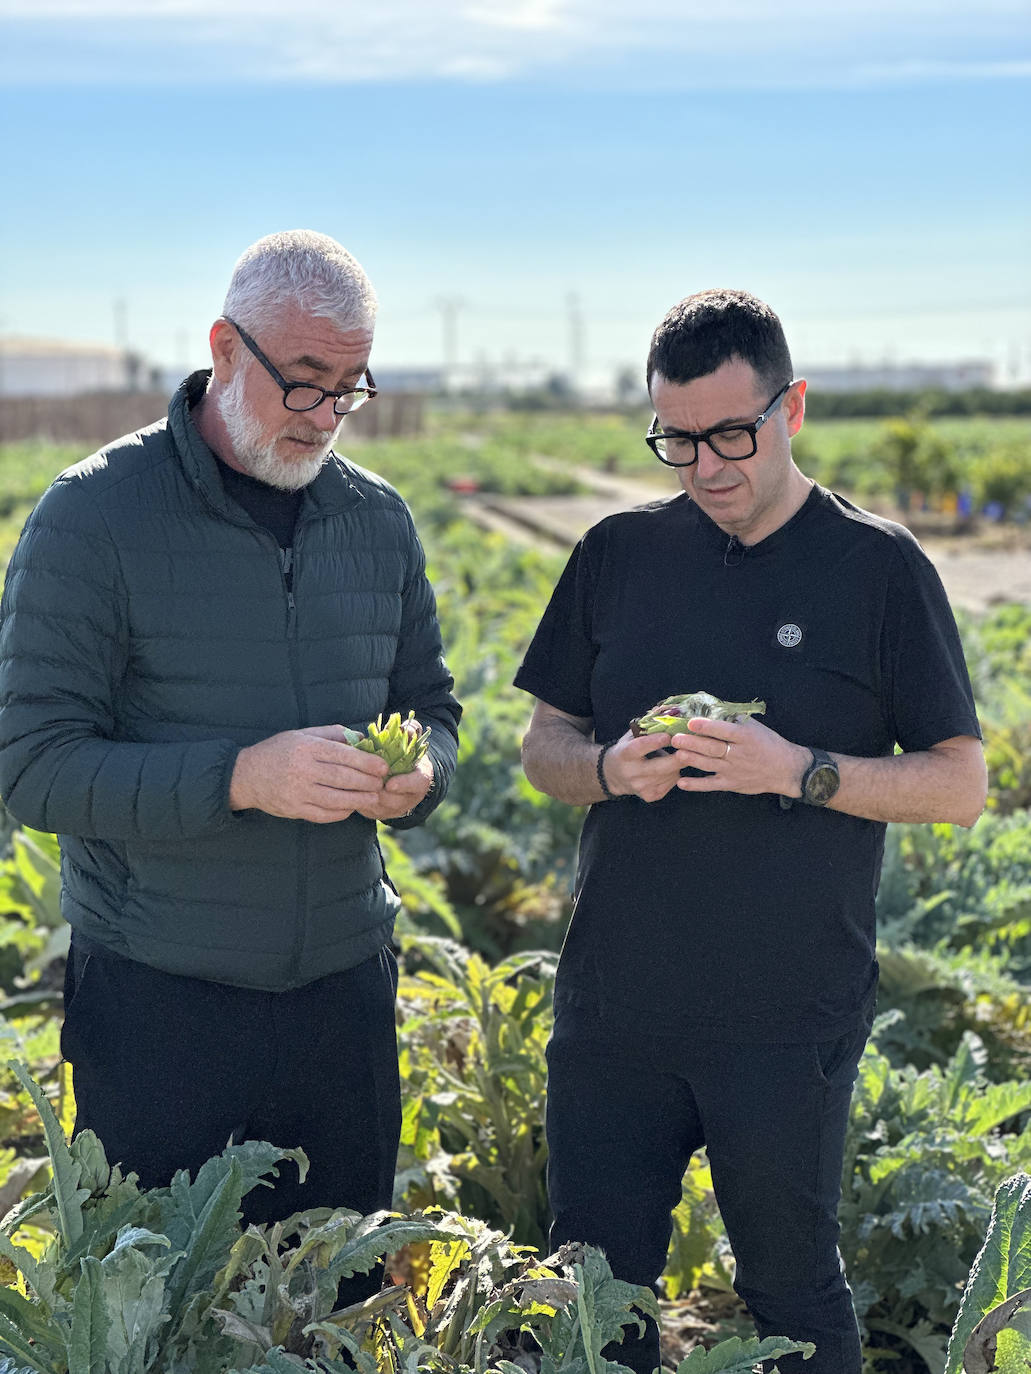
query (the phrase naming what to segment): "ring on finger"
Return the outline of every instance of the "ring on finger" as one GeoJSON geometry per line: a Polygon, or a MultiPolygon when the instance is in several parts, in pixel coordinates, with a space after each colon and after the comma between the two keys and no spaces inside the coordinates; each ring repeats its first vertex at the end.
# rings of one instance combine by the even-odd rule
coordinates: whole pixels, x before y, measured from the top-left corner
{"type": "Polygon", "coordinates": [[[729,756],[731,748],[731,742],[727,741],[726,744],[726,748],[723,757],[724,759],[729,756]]]}

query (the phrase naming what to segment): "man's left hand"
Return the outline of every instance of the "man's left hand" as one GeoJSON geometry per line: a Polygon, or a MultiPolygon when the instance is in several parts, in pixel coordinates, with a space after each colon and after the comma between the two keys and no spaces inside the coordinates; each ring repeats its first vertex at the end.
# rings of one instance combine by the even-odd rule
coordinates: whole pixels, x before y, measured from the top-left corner
{"type": "Polygon", "coordinates": [[[810,760],[810,751],[787,740],[756,720],[723,721],[693,717],[688,723],[688,730],[672,736],[671,742],[683,765],[705,770],[707,777],[680,777],[676,786],[685,792],[730,791],[749,795],[771,793],[797,797],[800,793],[800,779],[810,760]]]}
{"type": "Polygon", "coordinates": [[[423,800],[430,790],[434,779],[433,766],[428,756],[419,761],[411,773],[388,776],[385,780],[376,805],[359,808],[358,813],[371,820],[384,821],[407,815],[423,800]]]}

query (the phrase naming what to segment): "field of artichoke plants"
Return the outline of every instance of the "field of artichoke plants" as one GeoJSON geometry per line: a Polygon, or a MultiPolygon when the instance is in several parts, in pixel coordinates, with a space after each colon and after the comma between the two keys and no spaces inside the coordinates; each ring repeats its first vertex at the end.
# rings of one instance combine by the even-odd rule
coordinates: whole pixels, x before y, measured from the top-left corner
{"type": "MultiPolygon", "coordinates": [[[[533,792],[519,770],[519,743],[530,705],[510,682],[561,566],[561,556],[518,547],[470,526],[451,484],[470,474],[482,489],[527,494],[574,490],[575,479],[529,463],[530,454],[629,473],[648,460],[640,435],[648,418],[484,414],[440,417],[424,439],[367,445],[354,455],[392,480],[410,501],[427,547],[450,661],[466,711],[458,772],[448,798],[422,830],[382,837],[390,871],[401,893],[399,1018],[404,1127],[392,1218],[308,1212],[285,1226],[239,1232],[238,1198],[271,1170],[305,1166],[287,1142],[236,1147],[170,1188],[141,1194],[87,1134],[67,1145],[74,1108],[57,1049],[65,936],[57,908],[56,841],[5,822],[0,840],[0,1035],[8,1068],[0,1073],[0,1371],[96,1372],[424,1370],[614,1374],[599,1352],[647,1295],[615,1282],[600,1254],[576,1247],[548,1256],[543,1108],[552,980],[565,922],[580,813],[533,792]],[[333,1312],[337,1278],[369,1267],[383,1254],[395,1281],[363,1311],[333,1312]]],[[[998,1359],[1028,1359],[1031,1339],[1031,1117],[1031,607],[1004,603],[982,616],[960,615],[992,775],[989,809],[974,828],[892,825],[879,899],[882,979],[877,1019],[856,1090],[843,1184],[842,1241],[864,1334],[868,1373],[959,1374],[964,1348],[984,1314],[1024,1292],[999,1313],[998,1359]]],[[[977,420],[814,423],[806,429],[806,470],[849,495],[891,497],[900,487],[899,453],[946,455],[983,502],[998,473],[1017,473],[1003,513],[1022,516],[1031,487],[1027,422],[977,420]]],[[[670,1363],[688,1374],[739,1369],[790,1349],[790,1340],[759,1350],[731,1288],[733,1265],[701,1155],[686,1174],[661,1295],[670,1363]]],[[[0,564],[5,562],[27,509],[53,473],[82,454],[38,445],[1,450],[0,564]]],[[[972,1339],[986,1371],[994,1336],[983,1327],[972,1339]]]]}

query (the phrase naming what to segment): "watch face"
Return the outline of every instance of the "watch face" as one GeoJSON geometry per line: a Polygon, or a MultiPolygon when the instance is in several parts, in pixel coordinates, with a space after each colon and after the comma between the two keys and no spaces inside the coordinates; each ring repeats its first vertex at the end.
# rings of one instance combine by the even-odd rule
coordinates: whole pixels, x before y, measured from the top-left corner
{"type": "Polygon", "coordinates": [[[830,765],[817,765],[808,775],[805,785],[805,797],[810,804],[823,805],[832,798],[838,789],[840,780],[838,770],[830,765]]]}

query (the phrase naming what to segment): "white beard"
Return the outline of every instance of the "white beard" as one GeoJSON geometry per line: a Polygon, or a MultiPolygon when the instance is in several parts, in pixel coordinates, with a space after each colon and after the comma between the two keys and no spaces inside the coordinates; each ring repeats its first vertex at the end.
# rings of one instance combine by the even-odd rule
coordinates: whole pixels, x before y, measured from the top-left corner
{"type": "Polygon", "coordinates": [[[218,410],[232,445],[233,457],[245,472],[256,479],[281,490],[296,491],[308,485],[322,468],[339,431],[340,424],[326,437],[323,432],[305,428],[303,412],[296,413],[295,425],[267,440],[260,424],[245,408],[244,389],[245,370],[240,368],[218,397],[218,410]],[[275,447],[282,437],[295,437],[307,440],[324,439],[322,446],[309,457],[289,460],[279,457],[275,447]]]}

